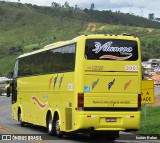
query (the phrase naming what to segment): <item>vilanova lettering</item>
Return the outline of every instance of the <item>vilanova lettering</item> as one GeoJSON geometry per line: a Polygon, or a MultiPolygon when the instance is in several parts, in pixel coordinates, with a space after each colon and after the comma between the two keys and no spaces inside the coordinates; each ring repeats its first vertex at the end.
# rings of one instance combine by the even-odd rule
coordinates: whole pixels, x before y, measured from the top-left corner
{"type": "Polygon", "coordinates": [[[100,42],[95,42],[95,49],[92,49],[92,52],[93,50],[96,54],[100,52],[100,51],[107,52],[116,52],[127,53],[125,54],[130,53],[134,50],[133,49],[132,47],[113,47],[111,46],[113,42],[111,41],[108,42],[103,45],[102,46],[100,42]]]}

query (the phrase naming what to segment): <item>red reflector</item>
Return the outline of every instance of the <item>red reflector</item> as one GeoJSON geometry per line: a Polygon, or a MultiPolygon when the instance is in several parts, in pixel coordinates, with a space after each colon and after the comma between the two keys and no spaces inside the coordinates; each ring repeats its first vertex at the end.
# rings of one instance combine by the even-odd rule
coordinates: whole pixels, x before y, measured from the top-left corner
{"type": "Polygon", "coordinates": [[[84,104],[84,93],[78,93],[78,103],[77,107],[78,105],[78,110],[83,110],[84,104]]]}
{"type": "Polygon", "coordinates": [[[130,116],[130,118],[134,118],[134,116],[130,116]]]}
{"type": "Polygon", "coordinates": [[[138,94],[138,110],[141,110],[141,94],[138,94]]]}

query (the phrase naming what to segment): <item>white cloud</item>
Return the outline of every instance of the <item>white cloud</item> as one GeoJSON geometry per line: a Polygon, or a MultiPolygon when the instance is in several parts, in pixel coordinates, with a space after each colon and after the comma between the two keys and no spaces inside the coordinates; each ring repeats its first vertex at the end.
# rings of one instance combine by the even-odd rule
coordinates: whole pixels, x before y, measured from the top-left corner
{"type": "MultiPolygon", "coordinates": [[[[60,3],[62,6],[66,1],[68,2],[70,6],[74,7],[76,4],[81,8],[87,8],[89,9],[91,4],[93,3],[95,4],[95,8],[99,10],[108,10],[119,11],[119,10],[122,12],[131,12],[137,14],[135,15],[140,15],[142,14],[146,16],[147,17],[149,13],[154,13],[156,17],[160,17],[160,9],[159,11],[160,0],[21,0],[21,3],[29,3],[38,5],[43,6],[51,6],[51,3],[54,2],[60,3]]],[[[19,0],[9,0],[12,1],[16,2],[19,0]]]]}

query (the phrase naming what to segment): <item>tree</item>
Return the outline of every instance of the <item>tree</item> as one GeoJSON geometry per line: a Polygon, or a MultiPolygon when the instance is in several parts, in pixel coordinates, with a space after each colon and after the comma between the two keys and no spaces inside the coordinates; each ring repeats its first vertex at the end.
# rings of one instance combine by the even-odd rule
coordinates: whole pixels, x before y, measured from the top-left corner
{"type": "Polygon", "coordinates": [[[72,13],[73,13],[71,9],[69,9],[67,13],[68,18],[69,17],[72,17],[72,13]]]}
{"type": "Polygon", "coordinates": [[[149,13],[148,18],[150,20],[154,20],[154,13],[149,13]]]}
{"type": "Polygon", "coordinates": [[[66,1],[64,4],[64,8],[70,8],[69,3],[66,1]]]}
{"type": "Polygon", "coordinates": [[[54,2],[53,1],[51,5],[53,5],[51,6],[57,8],[62,6],[58,3],[54,2]]]}
{"type": "Polygon", "coordinates": [[[90,10],[94,10],[95,8],[95,6],[93,2],[90,7],[90,10]]]}
{"type": "Polygon", "coordinates": [[[78,5],[76,3],[75,8],[76,9],[78,9],[78,5]]]}

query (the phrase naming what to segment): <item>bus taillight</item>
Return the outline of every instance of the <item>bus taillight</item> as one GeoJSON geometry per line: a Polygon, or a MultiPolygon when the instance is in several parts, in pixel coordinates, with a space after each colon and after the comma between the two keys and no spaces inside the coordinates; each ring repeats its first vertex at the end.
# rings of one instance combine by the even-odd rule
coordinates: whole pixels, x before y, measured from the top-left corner
{"type": "Polygon", "coordinates": [[[141,110],[141,94],[138,94],[138,110],[141,110]]]}
{"type": "Polygon", "coordinates": [[[84,104],[84,93],[78,93],[78,110],[83,110],[84,104]]]}

